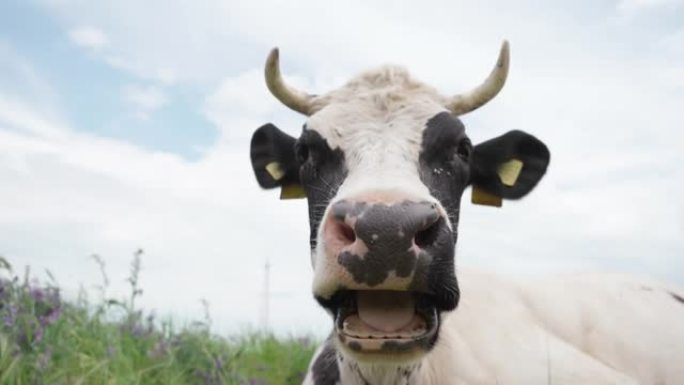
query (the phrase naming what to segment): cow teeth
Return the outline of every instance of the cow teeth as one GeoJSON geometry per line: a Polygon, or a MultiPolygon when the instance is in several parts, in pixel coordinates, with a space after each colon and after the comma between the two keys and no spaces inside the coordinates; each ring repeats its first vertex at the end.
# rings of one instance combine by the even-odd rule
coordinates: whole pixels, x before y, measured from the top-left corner
{"type": "Polygon", "coordinates": [[[342,322],[342,327],[343,333],[352,338],[376,340],[391,340],[396,339],[400,340],[413,339],[417,338],[423,335],[427,332],[427,324],[424,319],[415,318],[410,325],[407,325],[404,329],[389,333],[370,328],[356,315],[352,315],[342,322]]]}

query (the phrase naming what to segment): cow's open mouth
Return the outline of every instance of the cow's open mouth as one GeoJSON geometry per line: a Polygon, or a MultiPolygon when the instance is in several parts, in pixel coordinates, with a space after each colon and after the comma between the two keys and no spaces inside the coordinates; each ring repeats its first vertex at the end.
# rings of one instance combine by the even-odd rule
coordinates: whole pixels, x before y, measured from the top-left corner
{"type": "Polygon", "coordinates": [[[368,353],[386,353],[413,352],[417,350],[428,350],[434,341],[439,327],[439,315],[435,302],[430,295],[413,292],[399,291],[369,290],[359,291],[340,291],[335,296],[335,322],[338,339],[346,346],[354,351],[368,353]]]}

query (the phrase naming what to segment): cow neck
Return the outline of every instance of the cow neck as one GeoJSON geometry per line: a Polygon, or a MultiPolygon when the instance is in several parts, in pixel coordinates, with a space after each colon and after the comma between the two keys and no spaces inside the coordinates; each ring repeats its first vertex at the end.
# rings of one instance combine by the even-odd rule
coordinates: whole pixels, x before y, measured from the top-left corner
{"type": "Polygon", "coordinates": [[[346,357],[343,359],[338,359],[338,364],[340,376],[340,385],[429,385],[422,377],[422,362],[401,365],[393,364],[378,364],[360,363],[346,357]]]}

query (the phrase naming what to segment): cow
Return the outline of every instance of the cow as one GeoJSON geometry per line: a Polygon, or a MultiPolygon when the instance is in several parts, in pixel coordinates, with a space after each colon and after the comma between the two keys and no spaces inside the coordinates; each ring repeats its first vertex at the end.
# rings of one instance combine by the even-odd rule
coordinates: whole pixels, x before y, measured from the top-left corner
{"type": "Polygon", "coordinates": [[[291,137],[270,123],[258,128],[251,138],[251,160],[256,179],[264,189],[281,188],[281,198],[307,198],[314,297],[333,319],[332,332],[316,351],[303,383],[309,385],[570,384],[684,384],[684,294],[678,289],[656,282],[613,274],[576,274],[531,280],[466,270],[455,273],[455,254],[462,193],[471,186],[473,203],[501,206],[502,200],[516,200],[529,194],[545,174],[551,154],[542,140],[517,129],[473,146],[459,117],[482,106],[500,93],[509,72],[509,43],[504,40],[494,69],[480,86],[456,96],[445,96],[414,78],[402,67],[386,66],[362,73],[341,87],[321,95],[312,95],[287,85],[280,72],[278,49],[272,50],[265,65],[266,84],[271,93],[287,107],[308,117],[298,138],[291,137]]]}

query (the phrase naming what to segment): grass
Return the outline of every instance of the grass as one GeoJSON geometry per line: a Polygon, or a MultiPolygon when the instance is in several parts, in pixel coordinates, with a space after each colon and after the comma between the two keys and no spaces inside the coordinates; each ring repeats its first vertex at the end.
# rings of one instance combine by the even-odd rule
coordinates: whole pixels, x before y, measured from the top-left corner
{"type": "Polygon", "coordinates": [[[254,333],[228,337],[217,336],[211,332],[209,317],[186,326],[176,328],[171,320],[160,320],[136,307],[136,300],[143,293],[138,284],[141,251],[135,253],[129,278],[130,296],[122,299],[108,298],[107,293],[108,281],[102,260],[94,257],[101,269],[103,280],[98,301],[90,302],[83,293],[73,301],[64,301],[53,277],[46,283],[31,279],[28,268],[22,278],[18,276],[7,261],[0,258],[0,281],[0,385],[67,384],[93,385],[170,384],[228,384],[271,385],[300,384],[315,347],[314,341],[308,338],[278,338],[268,333],[254,333]]]}

